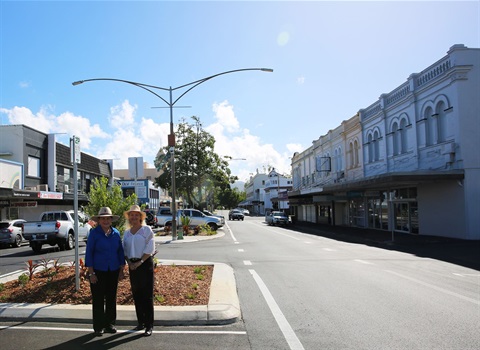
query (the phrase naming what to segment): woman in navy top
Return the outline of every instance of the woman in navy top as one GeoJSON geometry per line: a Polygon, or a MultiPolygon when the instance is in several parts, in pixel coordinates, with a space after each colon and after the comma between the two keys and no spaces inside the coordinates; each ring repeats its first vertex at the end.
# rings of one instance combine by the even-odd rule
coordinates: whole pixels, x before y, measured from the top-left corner
{"type": "Polygon", "coordinates": [[[91,218],[97,222],[97,226],[91,230],[88,237],[85,258],[85,265],[88,269],[92,298],[93,320],[93,327],[96,336],[101,336],[104,332],[109,333],[116,333],[115,322],[116,324],[116,302],[118,281],[124,277],[125,256],[121,238],[119,231],[112,226],[112,222],[117,221],[120,216],[112,215],[111,209],[107,207],[102,207],[97,215],[91,218]]]}

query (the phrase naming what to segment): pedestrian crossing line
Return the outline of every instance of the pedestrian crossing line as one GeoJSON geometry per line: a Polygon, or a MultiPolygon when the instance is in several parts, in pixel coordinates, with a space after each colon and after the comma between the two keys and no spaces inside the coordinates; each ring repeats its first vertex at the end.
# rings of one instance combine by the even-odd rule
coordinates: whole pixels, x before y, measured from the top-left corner
{"type": "Polygon", "coordinates": [[[252,265],[252,262],[247,260],[243,261],[244,265],[248,265],[246,266],[252,265]]]}
{"type": "Polygon", "coordinates": [[[238,249],[238,252],[244,252],[244,249],[238,249]]]}
{"type": "MultiPolygon", "coordinates": [[[[77,328],[55,327],[48,327],[34,326],[32,327],[28,326],[0,326],[0,329],[7,329],[30,330],[63,331],[80,332],[89,333],[93,333],[93,330],[90,328],[77,328]]],[[[205,334],[212,335],[210,334],[227,335],[245,335],[248,333],[245,331],[216,331],[212,330],[206,331],[190,331],[156,330],[154,328],[153,333],[156,334],[205,334]]],[[[143,333],[143,331],[139,331],[131,329],[126,330],[122,330],[117,328],[117,333],[143,333]]]]}

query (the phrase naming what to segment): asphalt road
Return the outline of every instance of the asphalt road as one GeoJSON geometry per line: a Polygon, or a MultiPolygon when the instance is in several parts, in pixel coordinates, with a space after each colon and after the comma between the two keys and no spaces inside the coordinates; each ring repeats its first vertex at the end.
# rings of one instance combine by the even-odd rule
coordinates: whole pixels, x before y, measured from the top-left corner
{"type": "MultiPolygon", "coordinates": [[[[208,327],[156,327],[154,335],[148,339],[130,331],[129,327],[120,325],[121,333],[93,339],[90,324],[58,324],[34,322],[0,322],[3,349],[63,349],[88,348],[149,349],[328,349],[480,349],[480,272],[466,267],[402,252],[335,240],[296,232],[288,229],[266,226],[261,217],[246,217],[245,221],[227,221],[229,227],[224,228],[225,236],[217,239],[192,243],[159,245],[158,259],[206,261],[226,263],[234,268],[243,319],[232,325],[208,327]]],[[[40,257],[27,252],[28,247],[0,250],[0,273],[24,267],[25,258],[40,257]]],[[[57,254],[71,256],[72,252],[45,252],[50,259],[57,254]]]]}

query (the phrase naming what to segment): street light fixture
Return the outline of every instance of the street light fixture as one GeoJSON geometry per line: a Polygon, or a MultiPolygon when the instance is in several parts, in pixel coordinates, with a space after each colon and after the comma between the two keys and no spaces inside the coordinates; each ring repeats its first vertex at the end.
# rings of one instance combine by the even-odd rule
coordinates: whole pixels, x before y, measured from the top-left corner
{"type": "Polygon", "coordinates": [[[71,84],[74,86],[93,81],[113,81],[125,83],[139,87],[149,92],[159,98],[169,106],[170,110],[170,133],[168,136],[168,143],[169,149],[172,154],[171,161],[172,202],[172,240],[177,240],[177,227],[176,218],[177,214],[176,205],[176,194],[175,171],[174,153],[175,147],[175,138],[173,120],[173,107],[184,95],[199,85],[218,76],[243,71],[254,71],[273,72],[273,69],[267,68],[242,68],[244,69],[239,69],[222,72],[185,84],[172,88],[171,86],[167,88],[120,79],[108,78],[95,78],[76,81],[71,84]],[[167,91],[169,92],[169,97],[168,101],[152,89],[167,91]],[[175,91],[184,88],[188,88],[174,100],[173,99],[173,91],[175,91]]]}

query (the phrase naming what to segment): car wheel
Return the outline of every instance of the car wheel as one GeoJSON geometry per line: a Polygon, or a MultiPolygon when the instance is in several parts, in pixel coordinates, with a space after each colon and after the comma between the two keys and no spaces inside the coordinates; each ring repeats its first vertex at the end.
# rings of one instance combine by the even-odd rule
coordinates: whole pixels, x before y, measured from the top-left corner
{"type": "Polygon", "coordinates": [[[13,244],[12,243],[13,247],[19,247],[21,245],[22,239],[21,235],[17,235],[15,238],[15,240],[13,244]]]}
{"type": "Polygon", "coordinates": [[[215,223],[208,223],[209,227],[214,231],[217,231],[218,227],[215,223]]]}
{"type": "Polygon", "coordinates": [[[75,243],[73,234],[69,234],[67,238],[66,246],[66,250],[71,250],[75,247],[75,243]]]}

